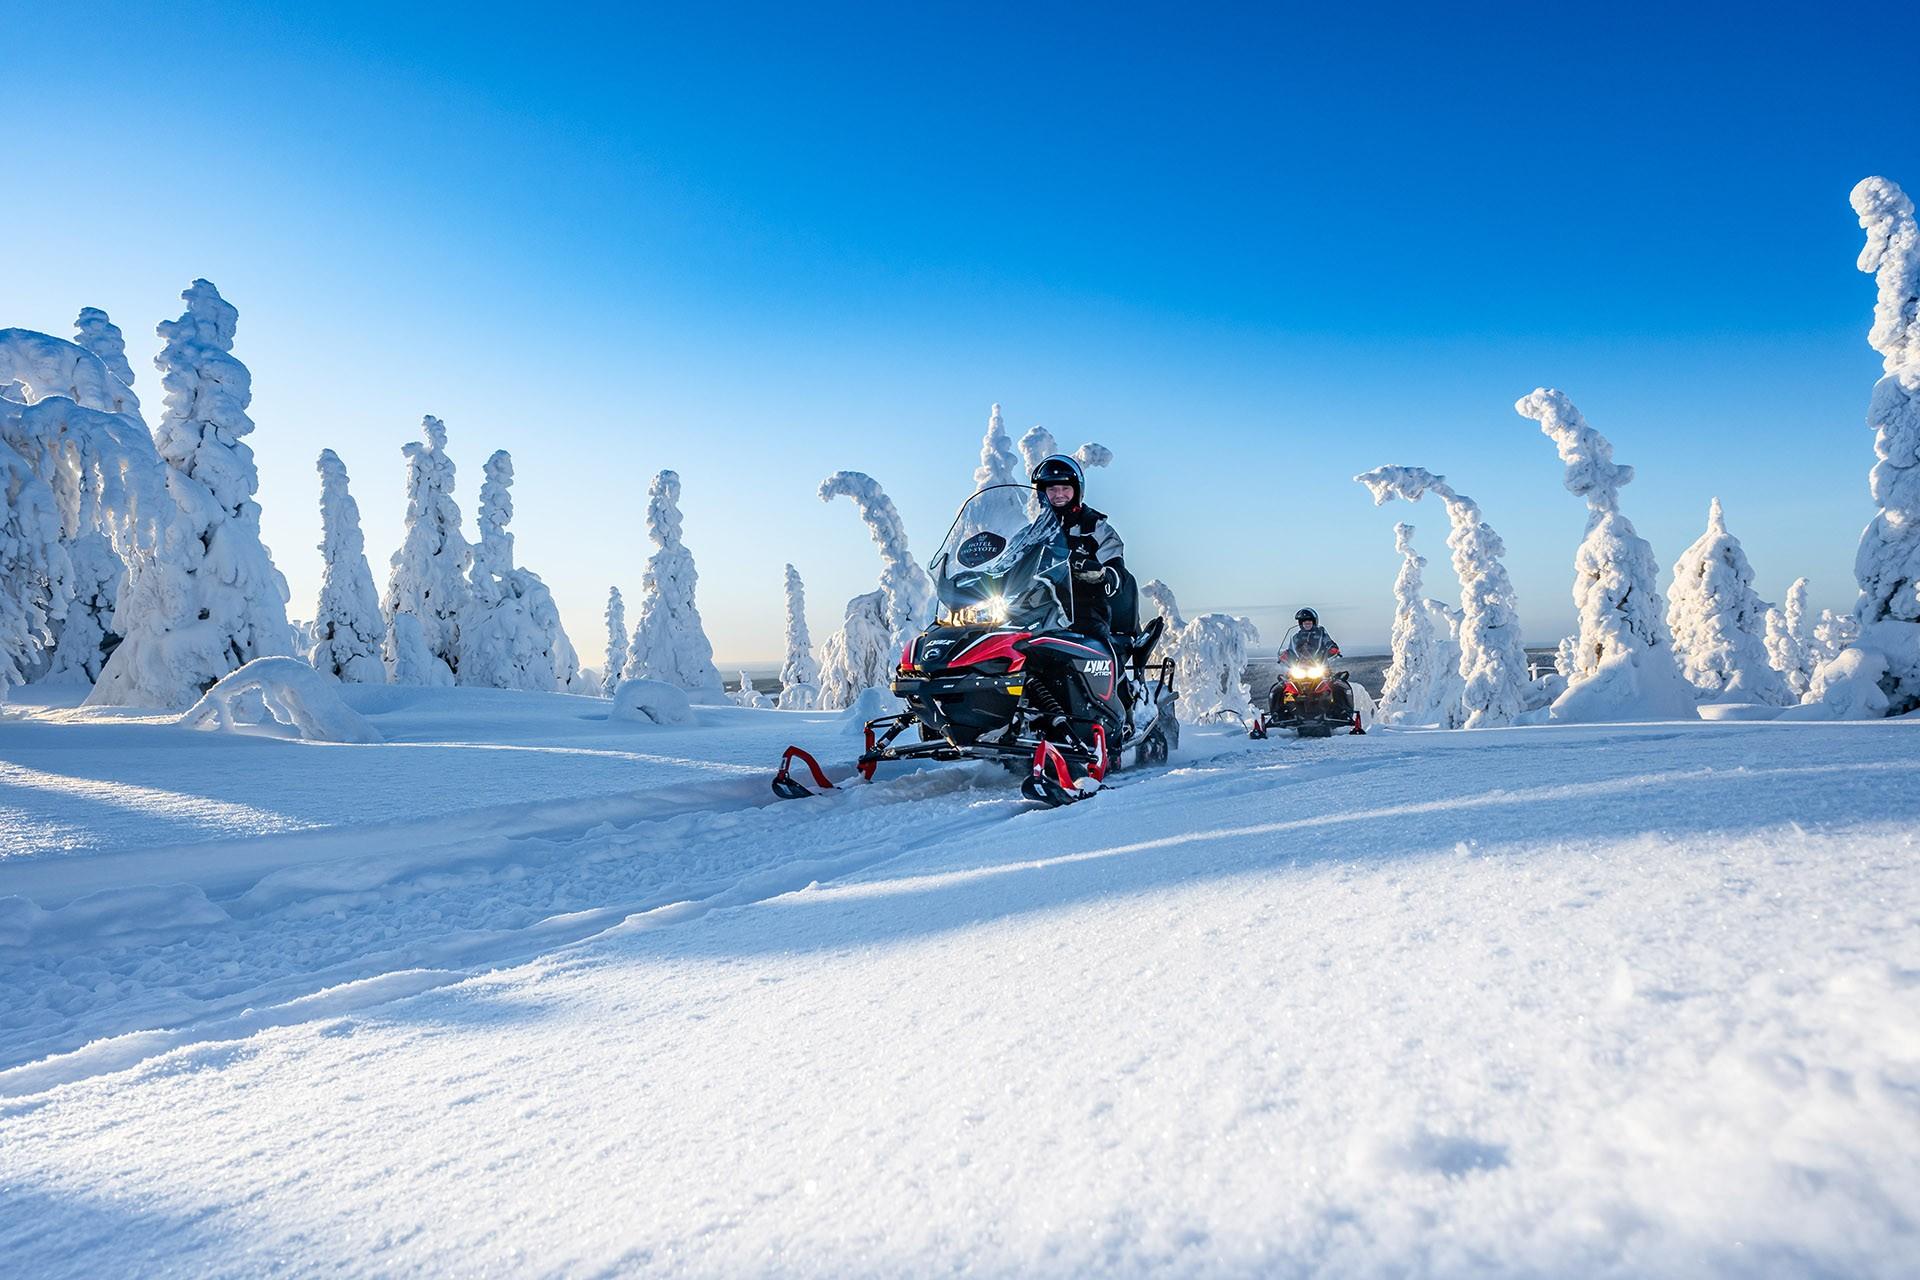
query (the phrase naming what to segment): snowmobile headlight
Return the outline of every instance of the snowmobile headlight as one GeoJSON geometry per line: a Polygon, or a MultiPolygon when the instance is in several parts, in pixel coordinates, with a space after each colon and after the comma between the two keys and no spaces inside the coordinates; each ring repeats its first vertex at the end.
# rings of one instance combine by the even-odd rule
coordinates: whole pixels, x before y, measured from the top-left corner
{"type": "Polygon", "coordinates": [[[1008,613],[1007,601],[1001,596],[994,596],[985,601],[981,607],[982,615],[987,622],[997,626],[1005,623],[1008,613]]]}
{"type": "Polygon", "coordinates": [[[1288,672],[1289,677],[1297,679],[1302,678],[1319,678],[1325,675],[1326,669],[1323,664],[1313,663],[1311,664],[1296,664],[1289,667],[1288,672]]]}

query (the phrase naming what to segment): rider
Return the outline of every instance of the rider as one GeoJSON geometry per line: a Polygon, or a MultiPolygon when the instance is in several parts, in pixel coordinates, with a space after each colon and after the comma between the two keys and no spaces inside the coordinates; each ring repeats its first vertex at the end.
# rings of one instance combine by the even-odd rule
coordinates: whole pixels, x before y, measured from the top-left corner
{"type": "MultiPolygon", "coordinates": [[[[1279,655],[1279,661],[1283,670],[1291,664],[1310,661],[1330,662],[1343,656],[1337,643],[1326,629],[1320,625],[1317,612],[1309,607],[1302,607],[1295,614],[1296,629],[1279,655]]],[[[1353,711],[1352,694],[1348,682],[1336,674],[1332,682],[1336,711],[1349,717],[1353,711]]]]}
{"type": "Polygon", "coordinates": [[[1032,471],[1030,481],[1043,502],[1062,520],[1068,544],[1072,579],[1072,630],[1096,638],[1112,650],[1110,598],[1122,587],[1124,545],[1104,514],[1084,504],[1084,475],[1080,464],[1070,456],[1056,454],[1043,459],[1032,471]]]}

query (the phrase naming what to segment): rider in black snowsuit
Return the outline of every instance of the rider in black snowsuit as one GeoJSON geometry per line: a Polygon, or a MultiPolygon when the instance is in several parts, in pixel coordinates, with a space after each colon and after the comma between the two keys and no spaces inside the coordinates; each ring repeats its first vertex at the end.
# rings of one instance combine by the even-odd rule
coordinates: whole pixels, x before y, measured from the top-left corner
{"type": "MultiPolygon", "coordinates": [[[[1329,663],[1343,656],[1337,643],[1326,629],[1320,626],[1316,610],[1304,607],[1295,614],[1297,627],[1278,657],[1282,673],[1292,663],[1317,661],[1329,663]]],[[[1352,688],[1347,680],[1336,677],[1332,682],[1335,709],[1343,715],[1352,716],[1353,710],[1352,688]]]]}
{"type": "Polygon", "coordinates": [[[1043,460],[1032,472],[1030,479],[1041,500],[1059,516],[1064,527],[1069,550],[1072,579],[1072,630],[1095,638],[1112,648],[1110,598],[1121,588],[1125,545],[1104,514],[1083,503],[1084,477],[1080,465],[1071,457],[1055,454],[1043,460]]]}

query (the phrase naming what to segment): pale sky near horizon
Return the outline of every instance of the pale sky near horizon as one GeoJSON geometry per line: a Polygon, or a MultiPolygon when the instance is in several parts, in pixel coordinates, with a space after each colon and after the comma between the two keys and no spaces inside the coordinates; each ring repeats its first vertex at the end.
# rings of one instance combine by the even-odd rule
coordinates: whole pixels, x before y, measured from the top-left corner
{"type": "Polygon", "coordinates": [[[1276,643],[1295,604],[1316,604],[1351,650],[1386,640],[1398,518],[1418,525],[1430,595],[1454,596],[1438,505],[1374,507],[1350,476],[1384,462],[1429,466],[1475,498],[1505,540],[1529,644],[1550,644],[1571,626],[1571,558],[1585,521],[1550,444],[1511,404],[1538,384],[1564,388],[1639,474],[1622,503],[1665,566],[1699,533],[1718,494],[1771,600],[1806,573],[1816,606],[1847,608],[1873,450],[1862,417],[1879,362],[1864,341],[1874,300],[1847,191],[1869,172],[1920,185],[1907,83],[1861,24],[1716,6],[1645,15],[1375,10],[1347,21],[1310,10],[991,7],[569,11],[532,20],[511,10],[212,5],[183,10],[106,3],[10,16],[16,146],[4,225],[11,269],[0,322],[68,335],[80,306],[104,306],[125,331],[150,422],[161,411],[153,328],[204,275],[241,311],[236,354],[253,370],[264,531],[304,618],[319,579],[316,453],[332,446],[350,469],[378,582],[399,539],[403,444],[427,412],[447,419],[469,531],[485,456],[513,451],[518,559],[549,580],[583,660],[598,665],[607,585],[640,595],[646,482],[662,466],[680,471],[704,617],[722,669],[779,660],[783,563],[805,575],[816,642],[879,569],[853,507],[813,496],[828,472],[862,469],[889,488],[924,556],[967,491],[990,403],[1002,402],[1011,435],[1043,422],[1068,446],[1092,438],[1116,451],[1089,494],[1125,535],[1135,571],[1170,582],[1186,610],[1249,613],[1276,643]]]}

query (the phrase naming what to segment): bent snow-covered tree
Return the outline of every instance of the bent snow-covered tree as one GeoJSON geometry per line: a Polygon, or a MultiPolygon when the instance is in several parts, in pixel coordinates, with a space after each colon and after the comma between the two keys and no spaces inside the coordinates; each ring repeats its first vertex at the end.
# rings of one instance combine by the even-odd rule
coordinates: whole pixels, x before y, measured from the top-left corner
{"type": "Polygon", "coordinates": [[[813,654],[805,613],[804,584],[795,567],[788,563],[785,567],[786,653],[780,677],[782,685],[777,704],[783,710],[811,710],[819,703],[821,677],[820,666],[813,654]]]}
{"type": "Polygon", "coordinates": [[[311,625],[312,647],[308,659],[316,669],[346,682],[385,684],[388,675],[381,655],[386,641],[386,626],[366,555],[357,504],[349,490],[348,474],[340,458],[329,448],[319,454],[316,467],[321,477],[322,577],[317,610],[311,625]]]}
{"type": "Polygon", "coordinates": [[[1395,525],[1395,547],[1403,559],[1394,583],[1395,611],[1391,632],[1391,661],[1384,678],[1376,716],[1381,723],[1431,724],[1440,714],[1436,701],[1436,668],[1438,657],[1432,620],[1423,595],[1423,570],[1427,560],[1413,546],[1414,525],[1401,521],[1395,525]]]}
{"type": "Polygon", "coordinates": [[[818,707],[832,711],[852,706],[870,688],[889,689],[900,649],[893,644],[885,593],[879,589],[854,597],[847,604],[841,628],[827,639],[822,648],[818,707]]]}
{"type": "Polygon", "coordinates": [[[643,595],[625,673],[628,678],[653,678],[687,691],[695,700],[721,704],[727,699],[694,598],[698,576],[691,553],[682,543],[682,517],[678,505],[682,489],[678,474],[668,469],[658,473],[650,485],[646,519],[648,534],[656,547],[643,576],[643,595]]]}
{"type": "Polygon", "coordinates": [[[1354,477],[1371,492],[1377,506],[1395,497],[1412,503],[1432,491],[1446,506],[1451,528],[1447,542],[1461,587],[1460,666],[1465,728],[1509,725],[1524,710],[1529,685],[1527,660],[1522,642],[1513,588],[1501,559],[1506,548],[1499,537],[1482,519],[1477,504],[1448,485],[1443,477],[1416,467],[1385,466],[1354,477]]]}
{"type": "Polygon", "coordinates": [[[0,514],[0,699],[9,685],[24,684],[41,669],[43,655],[51,649],[54,639],[52,626],[64,613],[70,589],[70,564],[60,540],[60,522],[53,493],[21,456],[0,446],[0,496],[6,503],[0,514]]]}
{"type": "MultiPolygon", "coordinates": [[[[1876,462],[1870,474],[1870,489],[1879,510],[1863,531],[1854,566],[1860,594],[1854,611],[1861,631],[1856,645],[1884,657],[1883,689],[1893,715],[1920,708],[1920,232],[1912,202],[1898,185],[1883,177],[1868,177],[1854,188],[1850,200],[1868,239],[1858,259],[1859,270],[1876,276],[1877,300],[1868,342],[1882,356],[1884,373],[1873,389],[1867,419],[1875,434],[1876,462]]],[[[1849,671],[1878,670],[1873,662],[1854,662],[1849,671]]]]}
{"type": "Polygon", "coordinates": [[[207,280],[197,280],[181,295],[188,307],[179,319],[158,325],[164,345],[154,363],[161,373],[166,406],[154,435],[154,446],[167,468],[165,482],[175,508],[172,534],[154,558],[161,572],[135,574],[130,564],[127,596],[115,618],[123,639],[103,668],[89,704],[188,707],[217,680],[258,657],[290,655],[295,640],[285,612],[289,591],[261,538],[257,470],[245,436],[252,432],[250,373],[232,354],[238,313],[207,280]]]}
{"type": "Polygon", "coordinates": [[[1552,717],[1562,720],[1611,720],[1625,718],[1695,717],[1693,693],[1678,671],[1658,585],[1659,570],[1651,548],[1619,509],[1619,489],[1633,479],[1633,467],[1614,463],[1612,443],[1589,425],[1564,392],[1542,387],[1515,402],[1516,413],[1536,421],[1565,464],[1565,488],[1588,503],[1587,533],[1576,552],[1573,594],[1580,626],[1574,648],[1566,655],[1568,687],[1552,704],[1552,717]]]}
{"type": "Polygon", "coordinates": [[[1676,561],[1668,618],[1682,673],[1705,700],[1720,702],[1758,702],[1786,706],[1790,700],[1786,683],[1770,662],[1765,639],[1769,607],[1752,588],[1753,573],[1738,539],[1728,530],[1719,498],[1711,501],[1707,530],[1676,561]]]}
{"type": "Polygon", "coordinates": [[[989,421],[981,445],[980,462],[973,475],[973,490],[977,492],[993,486],[1020,486],[1020,489],[1002,488],[987,494],[967,508],[967,526],[960,532],[963,537],[984,529],[1006,534],[1026,523],[1028,495],[1025,491],[1028,476],[1005,428],[1000,404],[991,405],[989,421]]]}
{"type": "Polygon", "coordinates": [[[893,503],[876,481],[861,472],[842,471],[825,478],[818,490],[823,502],[844,496],[854,503],[878,548],[882,563],[880,588],[884,596],[891,649],[896,653],[933,620],[936,604],[934,585],[926,570],[913,559],[903,523],[893,503]]]}
{"type": "Polygon", "coordinates": [[[602,689],[603,696],[611,698],[623,674],[628,658],[628,639],[626,627],[624,602],[619,588],[614,586],[610,588],[605,614],[607,639],[602,689]]]}
{"type": "Polygon", "coordinates": [[[443,421],[428,414],[422,421],[424,441],[405,444],[407,502],[401,547],[393,554],[383,607],[390,631],[386,662],[396,684],[440,686],[453,685],[459,670],[462,617],[471,602],[468,575],[473,552],[461,532],[461,513],[453,497],[455,465],[446,451],[447,433],[443,421]]]}

